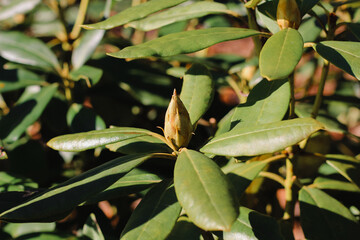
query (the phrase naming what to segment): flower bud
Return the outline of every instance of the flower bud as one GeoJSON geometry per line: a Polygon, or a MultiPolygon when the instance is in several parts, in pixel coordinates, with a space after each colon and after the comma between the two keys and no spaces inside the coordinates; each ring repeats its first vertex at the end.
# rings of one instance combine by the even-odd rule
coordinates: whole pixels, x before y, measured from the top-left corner
{"type": "Polygon", "coordinates": [[[278,6],[277,9],[277,22],[280,28],[280,29],[291,28],[298,29],[299,26],[301,21],[300,11],[297,4],[296,0],[279,0],[278,6]]]}
{"type": "Polygon", "coordinates": [[[170,145],[174,147],[174,150],[177,150],[182,147],[186,147],[191,139],[192,133],[193,128],[190,119],[189,114],[186,108],[183,103],[178,96],[175,89],[165,115],[164,134],[166,139],[170,145]]]}

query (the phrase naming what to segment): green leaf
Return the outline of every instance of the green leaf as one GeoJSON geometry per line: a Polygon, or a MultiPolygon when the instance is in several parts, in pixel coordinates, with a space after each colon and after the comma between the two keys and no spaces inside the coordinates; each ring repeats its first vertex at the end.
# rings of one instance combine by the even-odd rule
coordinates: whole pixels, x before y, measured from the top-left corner
{"type": "Polygon", "coordinates": [[[188,0],[174,0],[170,1],[166,0],[153,0],[130,8],[129,8],[103,21],[98,23],[87,25],[82,25],[86,29],[110,29],[115,27],[120,26],[135,20],[141,19],[151,14],[156,12],[170,7],[175,6],[188,0]]]}
{"type": "Polygon", "coordinates": [[[303,41],[302,37],[298,31],[292,28],[288,28],[280,31],[275,34],[268,39],[265,44],[260,53],[259,64],[261,75],[269,80],[283,79],[288,77],[294,70],[302,55],[303,49],[303,41]]]}
{"type": "Polygon", "coordinates": [[[346,23],[348,30],[355,36],[358,41],[360,41],[360,23],[346,23]]]}
{"type": "Polygon", "coordinates": [[[153,173],[147,172],[147,171],[136,168],[126,174],[113,184],[107,188],[103,191],[97,194],[86,200],[86,204],[93,204],[102,201],[117,198],[120,196],[136,193],[143,190],[148,188],[153,185],[162,181],[161,177],[153,173]]]}
{"type": "Polygon", "coordinates": [[[15,191],[17,191],[18,192],[36,188],[38,187],[38,184],[29,178],[26,178],[9,173],[5,172],[0,172],[0,193],[15,191]]]}
{"type": "Polygon", "coordinates": [[[170,233],[176,222],[181,211],[181,207],[177,200],[173,185],[169,186],[169,181],[164,181],[155,186],[148,192],[134,211],[126,225],[121,235],[121,239],[145,239],[152,240],[164,239],[170,233]]]}
{"type": "Polygon", "coordinates": [[[340,68],[350,74],[354,76],[360,81],[360,42],[340,41],[324,41],[315,45],[314,48],[321,56],[336,66],[340,68]]]}
{"type": "Polygon", "coordinates": [[[9,222],[34,222],[55,221],[63,218],[74,208],[92,196],[102,191],[115,182],[125,174],[135,167],[151,157],[153,156],[151,155],[140,154],[121,157],[115,159],[90,170],[84,173],[54,187],[34,195],[31,199],[8,210],[0,214],[0,219],[9,222]]]}
{"type": "Polygon", "coordinates": [[[308,42],[314,42],[319,37],[322,30],[322,29],[319,25],[316,18],[314,17],[310,17],[308,18],[303,20],[298,30],[302,37],[305,43],[308,42]]]}
{"type": "Polygon", "coordinates": [[[332,167],[350,182],[357,185],[359,188],[360,186],[360,162],[358,161],[354,158],[348,156],[338,155],[326,155],[326,163],[330,165],[332,167]]]}
{"type": "Polygon", "coordinates": [[[83,238],[77,237],[73,235],[66,232],[61,232],[58,231],[54,232],[41,232],[31,233],[24,235],[21,236],[15,239],[16,240],[65,240],[63,239],[70,240],[83,240],[83,238]]]}
{"type": "Polygon", "coordinates": [[[244,207],[240,207],[240,214],[233,225],[230,231],[228,232],[219,233],[220,237],[222,235],[221,239],[228,240],[244,239],[249,240],[282,240],[283,238],[280,231],[280,227],[275,219],[266,215],[264,215],[253,210],[244,207]]]}
{"type": "Polygon", "coordinates": [[[220,135],[214,138],[199,150],[205,153],[210,153],[218,155],[231,156],[250,156],[268,153],[272,153],[280,150],[297,143],[308,137],[313,133],[323,128],[323,126],[316,120],[309,118],[302,118],[271,123],[241,128],[236,128],[229,132],[220,135]]]}
{"type": "Polygon", "coordinates": [[[36,121],[41,115],[47,105],[52,98],[56,91],[58,86],[57,84],[53,84],[42,88],[40,92],[33,93],[22,100],[20,99],[16,105],[12,108],[8,114],[3,117],[0,121],[0,139],[6,142],[13,142],[17,140],[24,133],[28,127],[36,121]]]}
{"type": "MultiPolygon", "coordinates": [[[[345,133],[346,131],[346,127],[338,121],[327,114],[327,112],[323,110],[320,110],[318,116],[315,118],[324,125],[326,130],[333,132],[341,133],[345,133]]],[[[311,116],[312,108],[312,104],[300,103],[298,104],[297,104],[295,108],[295,112],[299,117],[304,118],[309,117],[311,116]]]]}
{"type": "Polygon", "coordinates": [[[268,123],[274,122],[282,120],[288,108],[290,99],[290,87],[289,83],[287,79],[276,81],[272,81],[270,82],[264,79],[258,84],[252,90],[249,95],[246,103],[238,105],[235,109],[230,121],[231,122],[229,130],[235,128],[241,128],[268,123]]]}
{"type": "Polygon", "coordinates": [[[19,89],[24,88],[31,85],[41,85],[45,84],[45,82],[43,78],[36,74],[26,69],[21,69],[21,68],[17,70],[0,70],[0,93],[11,91],[19,89]]]}
{"type": "Polygon", "coordinates": [[[196,2],[192,4],[183,6],[175,7],[170,9],[150,16],[146,18],[129,23],[128,26],[144,31],[148,31],[160,28],[169,24],[177,22],[191,19],[198,18],[211,14],[227,13],[228,9],[227,9],[226,5],[220,3],[212,2],[205,2],[196,2]]]}
{"type": "Polygon", "coordinates": [[[34,9],[41,1],[42,0],[12,0],[8,5],[2,6],[2,8],[0,10],[0,21],[5,20],[16,15],[17,14],[26,13],[34,9]]]}
{"type": "Polygon", "coordinates": [[[251,183],[258,175],[267,165],[269,162],[265,160],[266,161],[260,161],[248,162],[244,164],[233,164],[228,167],[223,169],[223,170],[227,175],[230,180],[236,188],[237,196],[240,196],[239,197],[244,193],[246,189],[251,183]]]}
{"type": "Polygon", "coordinates": [[[328,178],[321,177],[317,177],[314,181],[314,183],[310,186],[320,189],[324,189],[342,191],[356,192],[360,193],[360,188],[354,184],[352,183],[336,180],[328,178]]]}
{"type": "Polygon", "coordinates": [[[70,107],[67,114],[67,120],[68,126],[70,126],[71,131],[74,133],[84,132],[94,130],[101,130],[106,128],[106,125],[102,118],[95,113],[93,109],[84,107],[85,106],[75,103],[73,103],[70,107]]]}
{"type": "Polygon", "coordinates": [[[167,236],[166,240],[185,240],[183,239],[190,240],[200,240],[201,232],[201,230],[194,225],[187,217],[183,216],[179,217],[179,218],[170,234],[167,236]]]}
{"type": "Polygon", "coordinates": [[[29,37],[21,32],[6,32],[2,31],[4,32],[0,32],[0,55],[4,58],[8,60],[13,62],[31,66],[46,71],[51,71],[55,72],[60,70],[60,66],[56,56],[54,54],[43,42],[38,39],[29,37]]]}
{"type": "Polygon", "coordinates": [[[88,86],[90,86],[94,85],[99,82],[103,74],[103,70],[95,67],[84,65],[79,68],[74,70],[70,72],[70,76],[71,80],[76,81],[80,81],[78,80],[83,79],[87,82],[88,86]]]}
{"type": "Polygon", "coordinates": [[[299,193],[301,216],[301,225],[304,231],[305,237],[308,239],[312,239],[316,240],[321,239],[327,240],[350,239],[356,239],[360,233],[360,229],[356,219],[344,205],[322,191],[314,188],[303,187],[299,193]]]}
{"type": "Polygon", "coordinates": [[[229,231],[238,214],[238,206],[233,187],[219,167],[211,159],[200,153],[193,150],[183,149],[179,155],[175,165],[174,176],[174,182],[176,194],[180,203],[191,221],[199,227],[205,230],[220,230],[229,231]]]}
{"type": "Polygon", "coordinates": [[[54,231],[56,227],[56,223],[9,223],[3,227],[4,232],[6,232],[10,234],[13,238],[17,238],[23,235],[24,235],[36,232],[50,232],[54,231]]]}
{"type": "Polygon", "coordinates": [[[108,55],[118,58],[141,58],[154,56],[155,57],[163,57],[194,52],[201,50],[217,43],[244,38],[262,34],[254,30],[246,29],[222,27],[216,27],[218,28],[203,29],[183,32],[170,34],[163,37],[152,40],[139,45],[127,47],[118,52],[109,54],[108,55]]]}
{"type": "Polygon", "coordinates": [[[83,235],[93,240],[105,240],[104,236],[99,225],[95,216],[92,212],[86,221],[85,224],[83,228],[83,235]]]}
{"type": "Polygon", "coordinates": [[[110,151],[119,152],[125,154],[144,153],[149,152],[147,153],[164,152],[172,152],[172,151],[164,142],[159,139],[152,136],[140,136],[138,137],[137,137],[126,140],[112,144],[106,145],[106,149],[107,147],[110,151]]]}
{"type": "Polygon", "coordinates": [[[50,140],[47,144],[50,147],[56,150],[63,151],[83,151],[85,150],[103,146],[114,143],[133,138],[141,136],[146,136],[151,134],[151,132],[145,129],[122,127],[116,127],[107,129],[91,131],[83,133],[71,134],[64,135],[56,137],[50,140]]]}
{"type": "Polygon", "coordinates": [[[311,10],[319,1],[320,0],[301,0],[301,4],[299,4],[299,9],[301,13],[301,16],[303,16],[311,10]]]}
{"type": "Polygon", "coordinates": [[[197,122],[207,110],[209,108],[213,98],[214,92],[214,83],[211,75],[207,68],[203,65],[199,64],[193,64],[191,68],[185,73],[180,97],[190,115],[191,124],[194,126],[197,122]]]}
{"type": "Polygon", "coordinates": [[[102,39],[105,33],[105,30],[96,30],[94,31],[87,31],[81,36],[80,41],[78,46],[76,46],[72,53],[71,62],[75,70],[81,67],[85,64],[87,60],[89,60],[98,45],[102,39]]]}

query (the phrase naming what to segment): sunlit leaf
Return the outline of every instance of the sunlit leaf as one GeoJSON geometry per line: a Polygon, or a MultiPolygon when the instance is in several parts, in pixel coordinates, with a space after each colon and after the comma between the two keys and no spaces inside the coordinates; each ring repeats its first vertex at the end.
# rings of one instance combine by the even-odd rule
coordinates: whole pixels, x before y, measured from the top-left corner
{"type": "Polygon", "coordinates": [[[34,9],[41,1],[42,0],[12,0],[6,5],[1,7],[0,12],[0,21],[7,19],[16,15],[17,14],[26,13],[34,9]]]}

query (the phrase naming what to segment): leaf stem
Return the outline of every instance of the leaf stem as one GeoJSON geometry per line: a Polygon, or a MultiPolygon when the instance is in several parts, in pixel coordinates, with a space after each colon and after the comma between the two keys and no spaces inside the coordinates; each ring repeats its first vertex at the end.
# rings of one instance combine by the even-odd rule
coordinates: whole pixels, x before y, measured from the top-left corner
{"type": "Polygon", "coordinates": [[[326,60],[324,60],[324,66],[322,70],[321,77],[319,85],[318,90],[313,107],[311,114],[311,117],[315,119],[316,119],[317,116],[322,102],[324,88],[327,76],[329,71],[329,67],[330,65],[328,61],[326,60]]]}
{"type": "Polygon", "coordinates": [[[285,211],[283,217],[284,220],[292,220],[293,218],[294,212],[294,208],[295,202],[293,198],[293,194],[292,187],[294,182],[293,165],[292,159],[290,157],[286,159],[286,178],[284,183],[285,185],[285,201],[286,199],[285,211]]]}
{"type": "Polygon", "coordinates": [[[259,176],[264,177],[265,177],[279,183],[280,184],[284,187],[285,187],[285,179],[280,176],[276,174],[275,173],[262,171],[262,172],[259,173],[259,176]]]}
{"type": "Polygon", "coordinates": [[[89,1],[90,0],[81,0],[79,8],[79,11],[73,28],[69,36],[70,36],[71,39],[77,39],[80,33],[81,29],[81,25],[83,24],[85,17],[89,1]]]}
{"type": "MultiPolygon", "coordinates": [[[[248,20],[249,28],[257,31],[261,31],[260,30],[256,22],[255,10],[254,12],[254,10],[250,8],[246,8],[248,17],[248,20]]],[[[261,36],[253,36],[252,38],[254,42],[255,46],[255,50],[256,56],[259,56],[262,48],[262,43],[260,37],[261,36]]]]}

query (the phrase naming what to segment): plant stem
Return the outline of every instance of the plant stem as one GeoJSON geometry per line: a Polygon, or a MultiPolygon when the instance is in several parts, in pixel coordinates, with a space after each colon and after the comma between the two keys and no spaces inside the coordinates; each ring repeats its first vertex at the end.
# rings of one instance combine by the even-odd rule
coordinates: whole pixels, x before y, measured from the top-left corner
{"type": "Polygon", "coordinates": [[[317,116],[322,102],[323,93],[326,80],[329,70],[329,62],[325,60],[324,61],[324,67],[323,67],[320,81],[317,94],[315,100],[311,114],[311,117],[315,119],[316,119],[317,116]]]}
{"type": "Polygon", "coordinates": [[[287,158],[286,161],[286,171],[285,188],[285,201],[286,199],[285,211],[283,217],[284,220],[292,220],[293,218],[294,212],[294,208],[295,202],[293,198],[293,193],[292,188],[294,180],[293,167],[293,163],[291,158],[287,158]]]}
{"type": "Polygon", "coordinates": [[[285,187],[285,182],[284,178],[283,178],[280,176],[276,174],[275,173],[262,171],[262,172],[259,173],[259,176],[264,177],[265,177],[279,183],[280,184],[284,187],[285,187]]]}
{"type": "Polygon", "coordinates": [[[79,8],[79,11],[73,28],[70,34],[70,38],[73,39],[77,39],[80,33],[81,29],[81,25],[83,24],[85,17],[89,1],[90,0],[81,0],[79,8]]]}
{"type": "Polygon", "coordinates": [[[295,95],[294,78],[294,73],[293,71],[289,77],[290,89],[290,100],[289,115],[289,119],[291,119],[295,118],[295,95]]]}
{"type": "MultiPolygon", "coordinates": [[[[248,17],[248,20],[249,28],[255,30],[260,31],[260,30],[256,22],[256,18],[254,9],[246,8],[248,17]]],[[[255,36],[251,38],[253,39],[255,46],[255,50],[256,56],[259,56],[262,48],[262,43],[260,37],[261,36],[255,36]]]]}

